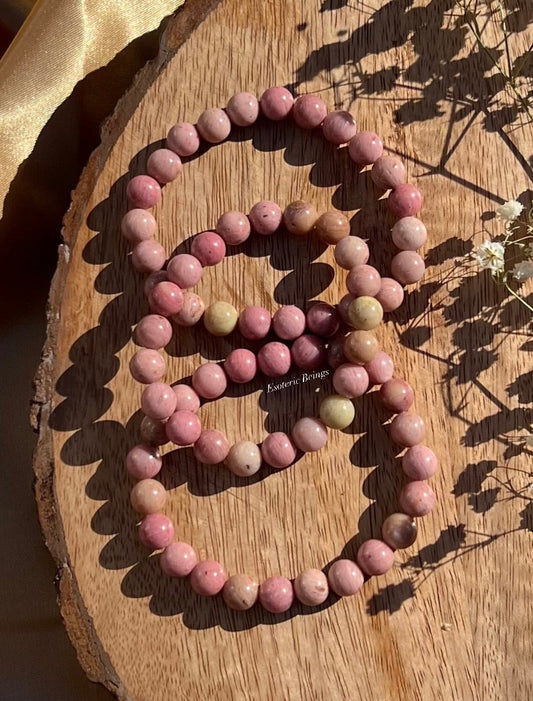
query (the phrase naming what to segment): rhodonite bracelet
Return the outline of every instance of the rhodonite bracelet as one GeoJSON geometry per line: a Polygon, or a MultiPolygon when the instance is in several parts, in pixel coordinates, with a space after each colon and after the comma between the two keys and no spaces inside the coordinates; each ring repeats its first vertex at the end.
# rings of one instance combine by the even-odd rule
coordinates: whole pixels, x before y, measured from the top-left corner
{"type": "Polygon", "coordinates": [[[122,233],[132,245],[132,265],[146,275],[145,292],[151,311],[135,328],[135,340],[140,347],[129,363],[133,378],[146,385],[141,397],[143,442],[130,450],[125,463],[129,474],[138,480],[131,493],[132,506],[143,517],[138,529],[141,542],[152,550],[162,550],[160,560],[163,571],[171,577],[188,577],[194,592],[206,596],[221,594],[230,609],[250,609],[257,600],[272,614],[289,610],[295,597],[307,607],[322,604],[332,590],[338,596],[354,595],[362,586],[365,576],[383,575],[393,564],[394,550],[412,545],[418,532],[415,519],[431,512],[436,498],[427,481],[437,470],[437,458],[423,443],[425,432],[424,420],[411,410],[415,394],[408,383],[395,376],[392,358],[380,349],[374,332],[385,314],[399,308],[404,298],[403,285],[418,282],[424,273],[424,261],[416,251],[425,243],[428,232],[417,216],[422,204],[422,194],[406,181],[405,168],[398,157],[384,155],[380,138],[372,132],[357,132],[353,117],[347,112],[329,112],[320,97],[306,94],[296,99],[284,87],[266,89],[259,101],[248,92],[232,96],[225,110],[214,108],[203,111],[195,125],[182,122],[169,129],[166,148],[155,150],[147,160],[147,174],[132,177],[127,189],[130,208],[122,220],[122,233]],[[287,468],[303,453],[325,449],[329,429],[346,429],[354,420],[353,400],[377,385],[383,408],[395,415],[389,426],[392,444],[406,450],[400,461],[407,481],[399,493],[399,509],[384,520],[380,539],[370,538],[359,547],[355,560],[337,559],[326,573],[314,568],[303,571],[293,581],[275,574],[260,584],[244,573],[228,576],[219,561],[198,559],[192,545],[174,539],[174,524],[163,512],[167,492],[156,478],[163,464],[158,447],[170,441],[179,446],[192,445],[196,459],[205,465],[223,465],[240,477],[252,476],[265,464],[275,469],[287,468]],[[321,129],[326,140],[346,150],[357,168],[371,167],[371,178],[387,196],[388,209],[398,219],[392,228],[392,241],[397,251],[392,259],[390,277],[384,277],[368,263],[370,249],[364,240],[350,234],[350,223],[340,211],[318,213],[313,204],[302,200],[290,203],[283,209],[270,199],[255,203],[247,214],[236,211],[223,212],[211,231],[200,232],[191,240],[190,251],[168,258],[164,249],[155,239],[158,223],[149,211],[161,198],[161,186],[172,182],[184,169],[180,158],[195,155],[202,142],[215,145],[227,139],[233,125],[244,128],[255,123],[260,114],[273,121],[292,118],[301,129],[321,129]],[[229,248],[243,244],[251,236],[317,236],[324,243],[335,247],[335,261],[346,274],[347,294],[334,306],[316,300],[305,311],[294,305],[281,306],[273,315],[263,306],[250,306],[239,311],[227,300],[217,300],[208,305],[192,290],[200,281],[205,267],[219,265],[229,248]],[[245,385],[260,372],[268,379],[267,388],[296,386],[305,377],[331,374],[335,393],[322,397],[318,416],[304,416],[297,420],[289,434],[277,432],[267,435],[260,444],[244,439],[231,446],[221,430],[203,429],[197,413],[202,402],[222,397],[229,382],[245,385]],[[195,325],[202,320],[206,331],[219,338],[237,330],[245,342],[229,354],[223,363],[203,363],[193,371],[191,384],[163,382],[167,365],[160,351],[171,341],[175,327],[195,325]],[[288,377],[291,367],[302,371],[300,376],[288,377]],[[264,342],[256,353],[248,346],[264,342]]]}

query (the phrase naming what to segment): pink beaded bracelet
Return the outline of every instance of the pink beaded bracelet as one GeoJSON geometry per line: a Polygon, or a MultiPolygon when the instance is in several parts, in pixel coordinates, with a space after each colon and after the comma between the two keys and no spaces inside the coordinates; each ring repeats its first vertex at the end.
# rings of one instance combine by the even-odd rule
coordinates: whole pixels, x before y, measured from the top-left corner
{"type": "Polygon", "coordinates": [[[145,443],[132,448],[125,459],[128,473],[138,480],[131,493],[132,507],[144,517],[139,526],[139,540],[151,550],[161,549],[161,569],[171,577],[187,577],[196,593],[211,596],[221,592],[227,605],[234,610],[249,610],[257,601],[272,614],[289,610],[295,598],[308,607],[324,603],[330,590],[339,596],[350,596],[360,589],[366,577],[385,573],[393,564],[394,550],[412,545],[418,532],[414,518],[428,514],[435,504],[435,495],[426,481],[437,471],[437,458],[422,442],[425,434],[424,420],[410,411],[415,395],[407,382],[395,377],[393,363],[372,334],[386,312],[395,310],[403,303],[403,285],[421,280],[425,262],[416,252],[427,240],[425,225],[415,217],[422,205],[422,193],[405,182],[405,169],[398,157],[384,156],[382,143],[374,132],[357,132],[353,118],[348,112],[328,112],[323,100],[311,94],[295,98],[283,87],[268,88],[259,101],[248,92],[232,96],[225,110],[206,109],[195,124],[178,123],[169,131],[166,148],[152,152],[147,163],[147,175],[133,176],[126,190],[131,207],[122,220],[122,233],[133,244],[132,263],[139,272],[150,273],[144,285],[152,313],[140,320],[134,336],[141,348],[130,361],[133,378],[146,385],[140,402],[145,415],[140,429],[145,443]],[[343,558],[334,562],[326,574],[318,569],[305,570],[292,581],[277,575],[260,584],[247,575],[228,576],[217,561],[199,561],[191,545],[175,541],[172,521],[162,513],[167,495],[162,484],[155,479],[163,463],[157,447],[171,440],[178,445],[191,445],[199,462],[225,465],[239,477],[254,474],[264,462],[276,468],[287,467],[296,459],[296,451],[317,451],[327,443],[327,427],[345,429],[354,419],[353,398],[363,395],[371,385],[381,385],[379,392],[384,407],[396,415],[390,425],[391,440],[404,449],[402,468],[409,481],[398,495],[401,512],[390,514],[382,525],[382,540],[370,539],[360,546],[355,562],[343,558]],[[398,250],[391,263],[392,278],[383,277],[368,263],[369,253],[367,243],[351,234],[348,219],[338,211],[319,215],[310,203],[300,201],[289,204],[284,211],[268,199],[255,204],[248,215],[232,211],[221,215],[213,231],[200,232],[192,241],[190,252],[171,257],[164,271],[166,252],[154,239],[158,224],[147,210],[160,200],[162,186],[174,180],[182,170],[181,158],[196,154],[202,141],[215,145],[228,137],[233,123],[242,128],[254,124],[260,113],[275,122],[291,116],[302,129],[321,128],[326,139],[337,146],[347,144],[348,154],[358,167],[371,166],[371,178],[382,191],[391,190],[387,200],[389,210],[398,220],[392,229],[392,240],[398,250]],[[336,308],[319,301],[305,313],[292,305],[281,307],[273,316],[263,307],[248,307],[240,313],[227,302],[216,302],[206,309],[200,297],[189,290],[200,281],[204,267],[218,264],[226,254],[226,246],[240,246],[253,231],[262,236],[274,234],[281,226],[295,236],[316,232],[323,242],[335,246],[335,261],[347,271],[347,293],[336,308]],[[315,372],[326,360],[334,370],[333,385],[337,394],[323,398],[319,416],[298,419],[289,436],[280,432],[267,435],[261,446],[246,440],[231,446],[222,432],[202,429],[197,413],[202,400],[222,396],[229,381],[243,384],[253,379],[258,369],[271,379],[285,376],[293,361],[299,368],[315,372]],[[269,340],[256,355],[248,348],[236,348],[221,365],[206,362],[193,372],[192,387],[181,383],[171,386],[162,382],[166,363],[158,351],[172,340],[172,322],[185,326],[195,325],[203,315],[205,328],[215,335],[227,335],[237,327],[247,341],[264,340],[272,330],[280,340],[269,340]],[[337,335],[342,324],[353,330],[337,335]]]}

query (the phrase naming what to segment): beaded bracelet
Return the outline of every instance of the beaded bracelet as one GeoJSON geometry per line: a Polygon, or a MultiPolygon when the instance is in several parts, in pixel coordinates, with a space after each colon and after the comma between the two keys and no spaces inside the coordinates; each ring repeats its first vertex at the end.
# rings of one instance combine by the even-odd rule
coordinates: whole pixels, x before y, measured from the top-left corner
{"type": "Polygon", "coordinates": [[[288,611],[295,597],[306,606],[323,604],[332,589],[339,597],[353,594],[361,588],[365,575],[380,575],[392,567],[394,549],[409,547],[417,537],[414,517],[427,515],[435,505],[435,495],[425,481],[435,473],[438,459],[422,442],[425,432],[423,419],[409,411],[415,395],[408,383],[393,376],[393,360],[379,349],[376,337],[370,333],[382,320],[383,312],[398,309],[404,297],[401,285],[419,281],[424,273],[424,260],[414,251],[424,244],[428,232],[416,217],[423,200],[419,190],[405,183],[405,170],[398,158],[383,155],[381,140],[372,132],[357,133],[353,118],[346,112],[329,113],[321,98],[308,94],[295,100],[285,88],[268,88],[259,101],[249,93],[239,93],[230,100],[225,111],[216,108],[203,111],[195,125],[180,122],[169,131],[166,149],[157,149],[147,160],[148,175],[134,176],[126,189],[132,209],[122,219],[122,233],[133,244],[132,263],[140,272],[150,273],[144,287],[153,313],[141,320],[136,329],[136,340],[143,348],[134,355],[129,366],[135,379],[146,384],[141,403],[145,414],[141,429],[146,444],[133,447],[126,459],[127,471],[139,481],[130,494],[133,507],[144,517],[139,527],[140,542],[152,549],[163,549],[160,558],[162,570],[172,577],[189,577],[193,590],[205,596],[221,592],[228,607],[239,610],[251,608],[257,600],[272,614],[288,611]],[[326,576],[320,569],[305,570],[292,582],[284,577],[271,577],[260,585],[245,574],[228,577],[218,561],[199,561],[191,545],[174,541],[174,524],[161,512],[166,498],[165,488],[155,478],[163,464],[157,446],[171,440],[178,445],[191,445],[198,460],[209,465],[223,462],[238,476],[254,474],[264,462],[276,468],[287,467],[295,460],[297,451],[318,451],[327,443],[327,427],[345,429],[354,419],[353,397],[361,396],[371,384],[379,384],[383,406],[396,415],[389,426],[393,443],[408,449],[402,457],[402,467],[409,480],[398,496],[402,512],[389,515],[382,525],[382,540],[371,539],[360,545],[355,562],[344,559],[333,562],[326,576]],[[210,144],[221,143],[230,133],[231,125],[248,126],[255,122],[260,111],[268,118],[278,121],[291,114],[301,128],[321,127],[326,139],[337,145],[347,144],[350,157],[360,167],[372,165],[371,177],[380,188],[391,191],[387,199],[389,210],[398,218],[391,236],[399,251],[392,260],[392,278],[382,278],[368,262],[368,248],[363,240],[350,235],[349,221],[339,212],[326,212],[319,217],[312,204],[301,201],[289,204],[283,213],[278,205],[266,200],[256,204],[248,215],[230,211],[221,216],[214,230],[196,235],[189,254],[174,255],[162,271],[167,256],[162,246],[153,240],[157,224],[147,209],[160,201],[161,185],[171,181],[182,171],[180,156],[191,156],[199,149],[201,137],[210,144]],[[336,308],[319,301],[306,314],[292,305],[281,307],[272,318],[264,307],[248,307],[240,313],[227,302],[216,302],[206,309],[199,296],[188,290],[200,281],[203,267],[220,263],[228,246],[243,244],[253,230],[260,235],[272,235],[282,225],[295,236],[316,232],[324,243],[334,245],[337,264],[348,270],[347,293],[336,308]],[[336,393],[322,400],[319,417],[305,417],[296,422],[289,436],[280,432],[270,434],[260,446],[244,440],[231,447],[220,431],[202,431],[197,415],[201,398],[213,399],[224,394],[228,379],[240,383],[251,381],[259,368],[268,377],[284,377],[293,360],[300,369],[317,370],[327,357],[334,371],[333,382],[336,393]],[[217,336],[227,335],[238,325],[243,336],[251,341],[266,338],[271,326],[280,339],[293,342],[292,348],[275,340],[265,344],[256,357],[250,350],[242,347],[231,352],[222,366],[206,362],[193,372],[192,387],[179,383],[173,387],[161,382],[166,362],[158,351],[172,339],[172,326],[166,317],[183,326],[193,326],[204,315],[205,329],[217,336]],[[333,338],[343,321],[354,329],[344,337],[333,338]],[[312,334],[303,334],[306,324],[312,334]]]}

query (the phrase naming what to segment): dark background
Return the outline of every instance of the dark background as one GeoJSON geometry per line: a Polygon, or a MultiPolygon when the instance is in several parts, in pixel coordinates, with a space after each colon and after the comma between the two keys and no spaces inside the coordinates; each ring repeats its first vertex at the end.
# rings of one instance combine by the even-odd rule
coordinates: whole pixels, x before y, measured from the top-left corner
{"type": "MultiPolygon", "coordinates": [[[[114,697],[101,686],[90,682],[80,667],[61,620],[56,599],[55,565],[43,541],[33,491],[32,456],[36,441],[29,420],[33,376],[37,369],[46,332],[46,300],[56,262],[62,219],[83,166],[98,143],[100,125],[129,85],[136,71],[157,53],[160,34],[159,29],[134,41],[107,66],[87,76],[52,116],[41,132],[33,151],[19,169],[6,197],[0,228],[0,388],[0,453],[2,460],[1,518],[3,551],[0,560],[0,701],[108,701],[114,697]]],[[[35,0],[0,0],[0,58],[6,50],[35,0]]]]}

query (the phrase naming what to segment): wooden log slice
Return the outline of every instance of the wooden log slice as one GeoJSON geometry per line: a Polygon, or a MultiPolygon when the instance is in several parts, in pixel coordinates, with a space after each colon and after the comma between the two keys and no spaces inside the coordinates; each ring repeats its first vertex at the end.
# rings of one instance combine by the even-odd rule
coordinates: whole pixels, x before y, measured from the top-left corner
{"type": "MultiPolygon", "coordinates": [[[[61,610],[86,673],[124,699],[446,699],[527,698],[531,685],[531,650],[524,647],[532,632],[527,586],[531,555],[527,502],[519,499],[482,511],[475,496],[496,485],[482,482],[503,465],[520,468],[521,450],[511,455],[501,435],[523,436],[532,414],[521,393],[508,391],[509,384],[529,371],[522,332],[527,317],[472,268],[468,256],[482,226],[479,216],[527,189],[531,172],[519,153],[526,150],[527,131],[487,127],[487,114],[464,107],[479,77],[475,48],[461,31],[459,79],[442,68],[443,35],[450,12],[433,2],[315,3],[190,0],[170,24],[160,60],[146,68],[115,111],[72,199],[50,298],[49,335],[38,377],[34,410],[40,434],[35,464],[38,503],[45,536],[59,567],[61,610]],[[128,179],[145,168],[147,156],[162,143],[170,126],[178,120],[195,121],[204,107],[223,106],[238,89],[260,94],[270,85],[290,85],[296,93],[319,91],[330,109],[350,109],[361,129],[377,130],[389,151],[405,159],[409,181],[420,185],[426,201],[421,215],[429,230],[426,280],[410,289],[404,306],[379,329],[382,346],[393,355],[397,373],[414,384],[417,411],[427,419],[427,443],[436,449],[443,467],[433,481],[439,506],[421,521],[416,546],[396,553],[392,572],[368,581],[356,597],[330,600],[316,610],[295,605],[287,615],[271,616],[257,607],[241,615],[228,610],[220,599],[194,596],[186,582],[172,581],[161,573],[157,557],[139,547],[123,458],[139,438],[141,387],[129,375],[128,363],[136,349],[131,330],[147,310],[141,275],[132,270],[120,232],[128,179]],[[478,315],[495,308],[499,325],[487,330],[478,315]]],[[[353,428],[331,432],[327,449],[307,455],[288,470],[260,472],[255,480],[239,481],[221,467],[198,466],[190,450],[166,447],[162,479],[170,492],[166,512],[173,518],[179,538],[192,543],[201,556],[222,561],[230,573],[246,572],[260,579],[277,573],[293,578],[302,568],[323,567],[340,555],[353,558],[359,543],[380,533],[382,518],[396,509],[401,473],[374,393],[357,402],[353,428]]],[[[391,260],[390,219],[383,199],[378,201],[367,171],[358,173],[344,149],[336,149],[318,134],[260,120],[254,128],[234,130],[228,140],[191,158],[155,209],[159,238],[168,252],[185,247],[195,233],[213,228],[219,215],[230,208],[247,212],[258,199],[271,199],[283,206],[296,199],[311,199],[320,211],[335,207],[349,215],[353,233],[369,239],[372,263],[385,272],[391,260]]],[[[318,298],[334,304],[345,294],[345,274],[334,263],[333,251],[308,238],[277,237],[252,240],[206,273],[198,289],[207,303],[223,298],[236,306],[299,304],[318,298]]],[[[225,431],[230,439],[262,440],[268,431],[289,429],[298,416],[316,414],[320,396],[331,389],[331,376],[274,392],[262,381],[202,406],[203,425],[225,431]]],[[[167,350],[168,382],[188,377],[201,360],[222,360],[241,341],[237,335],[215,340],[200,329],[179,329],[167,350]]],[[[521,489],[529,477],[524,469],[512,488],[521,489]]]]}

